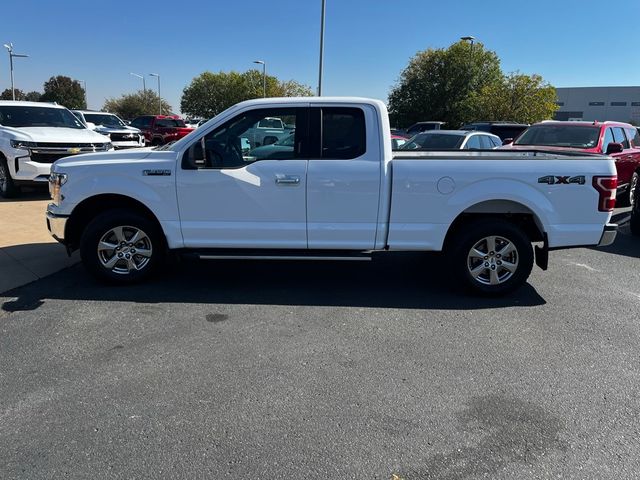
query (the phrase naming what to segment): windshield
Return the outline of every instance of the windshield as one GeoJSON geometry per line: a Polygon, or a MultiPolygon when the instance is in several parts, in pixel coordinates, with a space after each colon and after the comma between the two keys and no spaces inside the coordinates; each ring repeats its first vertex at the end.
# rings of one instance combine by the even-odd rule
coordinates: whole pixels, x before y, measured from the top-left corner
{"type": "Polygon", "coordinates": [[[538,125],[528,128],[514,143],[514,145],[549,146],[561,147],[584,148],[593,148],[597,146],[599,137],[600,127],[572,125],[538,125]]]}
{"type": "Polygon", "coordinates": [[[21,106],[6,106],[0,106],[0,124],[6,126],[18,128],[21,127],[58,127],[78,129],[85,129],[85,125],[68,110],[63,108],[21,106]]]}
{"type": "Polygon", "coordinates": [[[100,125],[108,127],[122,127],[126,125],[121,121],[116,115],[108,114],[103,114],[85,113],[84,116],[87,122],[91,122],[97,126],[100,125]]]}
{"type": "Polygon", "coordinates": [[[156,127],[166,127],[170,128],[177,127],[186,127],[186,126],[185,122],[181,119],[165,118],[161,119],[156,119],[156,127]]]}
{"type": "Polygon", "coordinates": [[[399,148],[401,150],[436,150],[459,149],[464,139],[464,135],[441,134],[433,133],[423,133],[415,136],[399,148]]]}

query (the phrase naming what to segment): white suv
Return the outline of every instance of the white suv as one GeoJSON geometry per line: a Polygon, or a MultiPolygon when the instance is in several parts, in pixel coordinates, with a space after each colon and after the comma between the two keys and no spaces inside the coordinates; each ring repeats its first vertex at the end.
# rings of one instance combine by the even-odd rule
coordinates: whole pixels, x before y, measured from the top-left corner
{"type": "Polygon", "coordinates": [[[111,113],[91,111],[75,110],[71,112],[82,121],[87,127],[102,135],[109,137],[115,149],[126,148],[137,148],[145,146],[145,140],[144,136],[140,130],[134,127],[127,126],[117,115],[111,113]]]}
{"type": "Polygon", "coordinates": [[[82,153],[113,150],[110,139],[89,129],[67,109],[59,105],[36,102],[10,101],[0,101],[0,196],[8,198],[18,194],[22,185],[47,185],[52,163],[60,158],[82,153]]]}

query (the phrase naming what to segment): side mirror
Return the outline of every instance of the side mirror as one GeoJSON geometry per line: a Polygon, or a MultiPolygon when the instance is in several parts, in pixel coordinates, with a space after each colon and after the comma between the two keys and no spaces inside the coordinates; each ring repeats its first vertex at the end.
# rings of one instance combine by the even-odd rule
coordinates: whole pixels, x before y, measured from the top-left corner
{"type": "Polygon", "coordinates": [[[205,147],[205,137],[203,136],[196,142],[189,147],[183,159],[183,169],[194,169],[203,168],[206,166],[205,147]]]}
{"type": "Polygon", "coordinates": [[[622,144],[620,143],[613,142],[609,143],[606,150],[606,154],[609,155],[617,153],[621,153],[624,149],[622,144]]]}
{"type": "Polygon", "coordinates": [[[508,145],[512,143],[513,143],[514,138],[506,138],[502,141],[502,145],[508,145]]]}
{"type": "Polygon", "coordinates": [[[90,122],[86,122],[86,125],[88,129],[94,130],[96,129],[96,125],[94,123],[90,122]]]}

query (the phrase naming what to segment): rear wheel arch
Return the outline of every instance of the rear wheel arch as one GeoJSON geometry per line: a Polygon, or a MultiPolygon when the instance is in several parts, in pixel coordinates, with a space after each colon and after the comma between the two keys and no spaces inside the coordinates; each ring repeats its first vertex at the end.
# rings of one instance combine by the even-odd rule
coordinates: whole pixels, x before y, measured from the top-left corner
{"type": "Polygon", "coordinates": [[[454,238],[469,224],[484,220],[501,219],[509,222],[522,229],[531,242],[539,242],[544,241],[544,226],[537,214],[523,204],[510,200],[490,200],[477,203],[467,208],[459,214],[451,224],[445,237],[443,249],[449,249],[454,238]]]}
{"type": "Polygon", "coordinates": [[[79,248],[83,232],[92,220],[99,215],[109,210],[124,209],[137,213],[147,218],[152,221],[163,235],[165,245],[167,244],[161,224],[154,213],[145,205],[141,202],[131,197],[125,195],[115,194],[100,194],[85,199],[74,208],[67,222],[65,229],[65,241],[70,249],[75,250],[79,248]]]}

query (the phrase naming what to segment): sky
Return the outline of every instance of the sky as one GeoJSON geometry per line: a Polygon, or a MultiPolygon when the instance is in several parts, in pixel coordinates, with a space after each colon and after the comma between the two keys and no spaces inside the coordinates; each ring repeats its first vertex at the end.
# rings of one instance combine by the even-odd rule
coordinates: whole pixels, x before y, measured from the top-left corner
{"type": "MultiPolygon", "coordinates": [[[[42,90],[43,82],[58,74],[86,81],[89,109],[100,109],[106,99],[142,89],[142,80],[130,75],[132,71],[146,76],[147,88],[157,88],[157,79],[146,75],[154,72],[161,75],[161,94],[177,112],[183,88],[202,71],[245,71],[256,66],[251,61],[264,59],[268,73],[282,80],[294,79],[317,90],[321,0],[245,0],[131,1],[23,0],[4,3],[0,23],[0,44],[13,42],[15,53],[29,54],[29,58],[15,58],[15,86],[23,91],[42,90]]],[[[611,5],[596,0],[461,0],[445,2],[438,0],[326,0],[323,95],[362,96],[387,100],[389,92],[415,52],[431,48],[444,48],[469,34],[499,55],[504,72],[538,73],[555,87],[640,85],[640,48],[635,29],[640,17],[640,0],[620,0],[611,5]]],[[[0,91],[10,87],[9,59],[5,51],[0,51],[0,91]]]]}

